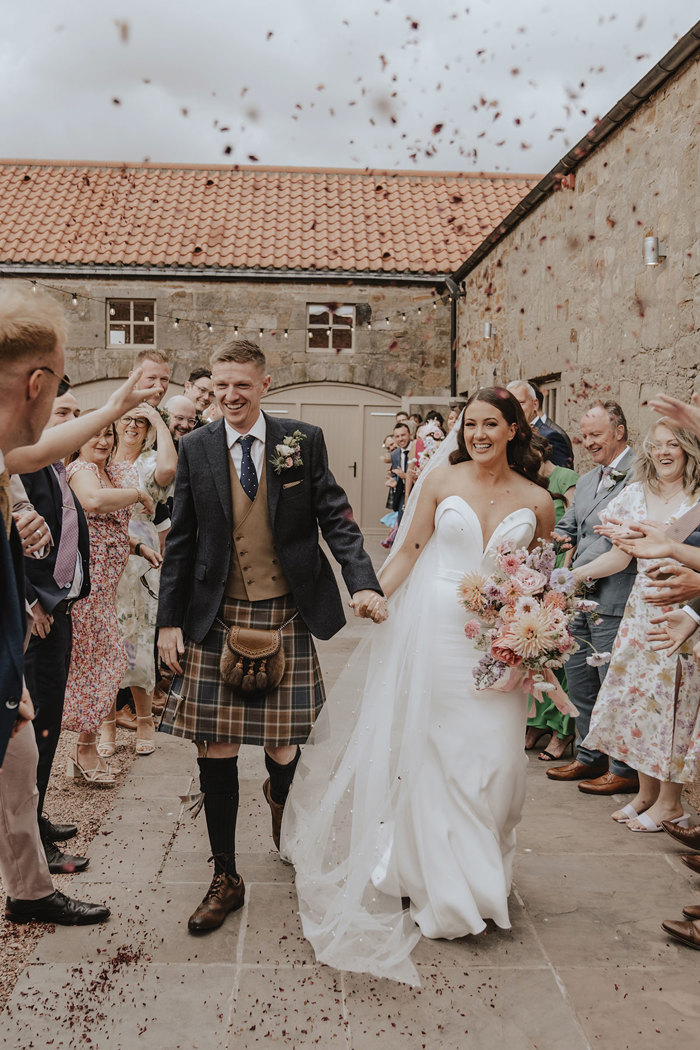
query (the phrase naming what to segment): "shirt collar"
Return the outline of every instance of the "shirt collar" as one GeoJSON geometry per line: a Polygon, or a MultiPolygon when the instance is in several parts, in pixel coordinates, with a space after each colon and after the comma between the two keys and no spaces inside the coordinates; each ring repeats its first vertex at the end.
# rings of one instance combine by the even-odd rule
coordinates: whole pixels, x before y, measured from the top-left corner
{"type": "MultiPolygon", "coordinates": [[[[260,440],[265,444],[266,438],[266,425],[265,418],[262,411],[252,428],[247,433],[260,440]]],[[[224,422],[228,449],[231,449],[233,446],[243,435],[232,427],[225,419],[224,422]]]]}
{"type": "Polygon", "coordinates": [[[609,472],[617,468],[617,467],[629,450],[629,446],[627,444],[624,449],[607,467],[607,471],[609,472]]]}

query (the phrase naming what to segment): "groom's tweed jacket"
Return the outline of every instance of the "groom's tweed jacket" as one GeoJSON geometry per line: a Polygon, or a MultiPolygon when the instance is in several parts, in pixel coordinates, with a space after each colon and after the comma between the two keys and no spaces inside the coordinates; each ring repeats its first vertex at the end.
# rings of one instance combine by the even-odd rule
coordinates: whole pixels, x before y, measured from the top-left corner
{"type": "MultiPolygon", "coordinates": [[[[556,526],[555,533],[567,536],[576,547],[573,565],[578,567],[587,564],[603,553],[611,549],[611,542],[595,533],[593,528],[600,523],[599,513],[632,479],[634,454],[629,450],[615,469],[626,475],[609,489],[598,488],[600,477],[600,467],[596,467],[582,476],[576,485],[572,505],[556,526]]],[[[634,558],[625,570],[596,582],[589,596],[599,604],[595,612],[605,615],[622,616],[637,570],[637,564],[634,558]]]]}
{"type": "MultiPolygon", "coordinates": [[[[341,568],[349,593],[368,588],[382,593],[346,495],[329,470],[324,436],[320,428],[301,421],[271,417],[265,413],[268,511],[276,550],[301,617],[315,637],[330,639],[345,623],[343,604],[331,566],[319,545],[319,529],[341,568]],[[307,435],[301,444],[302,465],[275,473],[270,464],[276,446],[296,429],[307,435]]],[[[157,626],[181,626],[187,638],[201,643],[212,626],[223,597],[233,549],[233,516],[228,451],[224,422],[222,418],[183,437],[180,441],[171,530],[167,537],[160,586],[157,626]]]]}

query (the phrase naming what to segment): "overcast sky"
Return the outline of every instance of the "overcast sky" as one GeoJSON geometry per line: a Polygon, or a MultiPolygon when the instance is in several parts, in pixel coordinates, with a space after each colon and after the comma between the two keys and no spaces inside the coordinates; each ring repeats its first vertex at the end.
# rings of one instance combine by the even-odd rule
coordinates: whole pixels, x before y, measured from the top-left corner
{"type": "Polygon", "coordinates": [[[3,157],[95,160],[326,166],[419,169],[545,172],[690,28],[697,13],[691,0],[503,0],[275,0],[43,0],[1,0],[0,69],[1,153],[3,157]]]}

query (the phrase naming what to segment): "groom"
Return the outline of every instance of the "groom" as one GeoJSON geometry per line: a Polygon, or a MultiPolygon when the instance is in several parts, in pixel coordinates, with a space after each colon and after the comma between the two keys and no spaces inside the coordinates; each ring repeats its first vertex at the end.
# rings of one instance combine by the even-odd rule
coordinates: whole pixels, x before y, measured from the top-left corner
{"type": "Polygon", "coordinates": [[[214,871],[211,887],[187,924],[193,933],[220,927],[227,914],[244,904],[244,883],[236,869],[235,832],[239,795],[237,760],[240,743],[263,745],[268,775],[262,790],[272,812],[272,835],[277,847],[285,802],[300,752],[326,697],[311,634],[328,640],[346,623],[342,603],[331,566],[318,544],[318,528],[341,567],[356,615],[382,620],[386,604],[346,496],[329,471],[323,433],[312,424],[265,415],[259,405],[271,382],[262,350],[254,344],[238,339],[211,356],[214,396],[224,417],[183,437],[180,444],[171,529],[166,541],[157,618],[159,656],[176,674],[160,729],[195,741],[214,871]],[[295,617],[283,633],[287,665],[280,686],[266,694],[253,693],[244,701],[220,678],[219,661],[227,625],[268,628],[280,626],[295,617]],[[284,451],[291,442],[299,451],[284,451]]]}

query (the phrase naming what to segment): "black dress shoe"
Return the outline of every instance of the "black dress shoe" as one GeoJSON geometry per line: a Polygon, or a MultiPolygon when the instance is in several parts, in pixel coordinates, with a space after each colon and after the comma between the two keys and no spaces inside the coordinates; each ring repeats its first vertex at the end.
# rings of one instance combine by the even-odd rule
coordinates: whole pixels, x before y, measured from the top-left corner
{"type": "Polygon", "coordinates": [[[39,819],[40,830],[42,837],[53,842],[59,842],[68,840],[76,835],[78,830],[77,826],[73,824],[55,824],[48,819],[43,813],[39,819]]]}
{"type": "Polygon", "coordinates": [[[59,891],[55,891],[49,896],[35,900],[20,900],[7,897],[5,913],[6,920],[16,923],[26,923],[32,921],[51,923],[62,925],[84,925],[106,921],[110,915],[109,908],[71,899],[59,891]]]}
{"type": "Polygon", "coordinates": [[[43,840],[43,845],[50,873],[53,874],[70,874],[84,871],[87,867],[89,863],[89,858],[73,856],[62,852],[56,844],[49,840],[43,840]]]}

